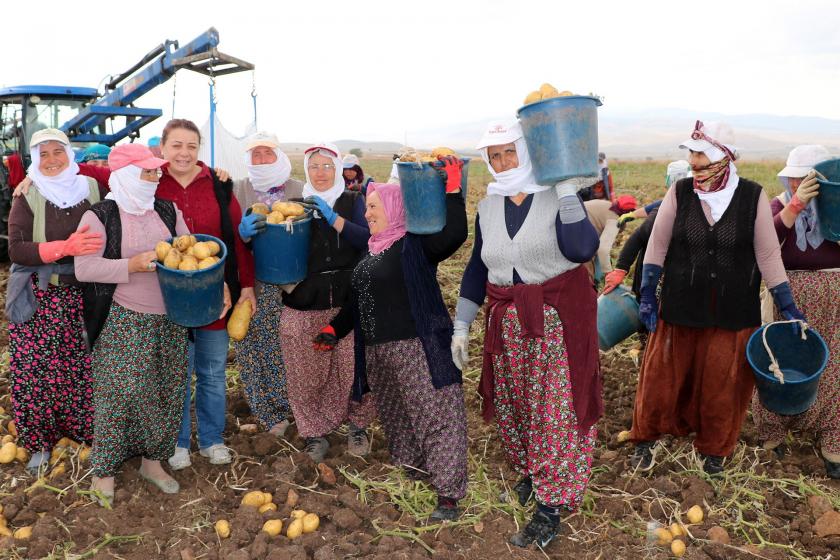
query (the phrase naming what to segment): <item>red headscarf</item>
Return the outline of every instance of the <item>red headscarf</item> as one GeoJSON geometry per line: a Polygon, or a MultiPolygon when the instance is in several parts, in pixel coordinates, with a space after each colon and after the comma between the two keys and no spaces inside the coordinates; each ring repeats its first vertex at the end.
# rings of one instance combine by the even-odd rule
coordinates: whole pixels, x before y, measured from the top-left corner
{"type": "Polygon", "coordinates": [[[371,235],[369,239],[369,250],[371,254],[378,254],[385,251],[406,234],[406,218],[400,186],[392,184],[370,183],[367,190],[368,198],[374,191],[378,194],[389,222],[384,230],[371,235]]]}

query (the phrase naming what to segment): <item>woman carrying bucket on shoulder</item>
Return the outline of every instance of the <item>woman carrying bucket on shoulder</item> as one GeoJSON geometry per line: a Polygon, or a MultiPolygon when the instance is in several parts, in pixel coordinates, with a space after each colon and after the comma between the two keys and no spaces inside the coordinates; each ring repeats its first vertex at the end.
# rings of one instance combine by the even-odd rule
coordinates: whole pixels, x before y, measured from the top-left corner
{"type": "Polygon", "coordinates": [[[450,355],[451,323],[436,277],[437,264],[449,257],[462,245],[468,235],[464,200],[461,191],[461,161],[454,157],[443,158],[442,171],[446,173],[446,223],[440,232],[428,235],[417,235],[406,232],[406,216],[401,189],[398,185],[371,183],[368,189],[366,216],[371,230],[368,253],[356,267],[352,279],[354,305],[346,307],[315,340],[316,349],[327,350],[338,344],[337,340],[355,329],[364,342],[364,368],[357,368],[357,391],[368,384],[375,398],[380,420],[386,433],[392,462],[405,468],[410,477],[428,480],[438,495],[437,507],[431,514],[432,519],[453,520],[460,514],[456,503],[465,496],[467,487],[467,439],[466,416],[460,373],[450,355]]]}
{"type": "MultiPolygon", "coordinates": [[[[251,410],[265,428],[276,437],[283,437],[289,425],[289,405],[286,390],[286,368],[280,346],[280,316],[283,308],[282,299],[283,290],[280,286],[256,281],[255,291],[258,305],[253,315],[245,338],[233,344],[241,378],[251,410]]],[[[253,204],[262,203],[270,207],[275,202],[302,197],[303,182],[291,178],[291,164],[286,154],[281,151],[279,141],[273,133],[259,132],[249,138],[245,154],[248,177],[234,182],[234,195],[245,212],[239,227],[239,236],[247,243],[266,228],[266,215],[250,211],[253,204]]]]}
{"type": "Polygon", "coordinates": [[[631,438],[636,445],[630,464],[645,471],[653,466],[653,450],[657,439],[664,434],[683,436],[695,432],[694,446],[703,459],[703,469],[710,474],[721,473],[725,457],[733,453],[754,387],[754,377],[745,355],[748,338],[761,325],[759,291],[762,277],[785,319],[805,319],[796,306],[783,266],[768,199],[760,184],[739,177],[734,162],[737,158],[732,129],[726,124],[697,122],[691,137],[680,146],[690,150],[689,159],[694,177],[681,180],[665,194],[644,256],[639,317],[651,333],[640,372],[635,400],[631,438]],[[661,308],[656,290],[662,275],[661,308]]]}
{"type": "Polygon", "coordinates": [[[304,159],[304,167],[307,181],[303,188],[303,196],[317,207],[317,218],[311,228],[307,277],[283,295],[284,308],[281,315],[280,328],[281,343],[287,368],[287,393],[298,432],[305,440],[307,453],[316,463],[323,461],[330,446],[326,436],[345,421],[349,422],[348,452],[361,457],[369,452],[369,443],[366,427],[375,417],[375,405],[368,396],[360,402],[350,400],[354,376],[354,340],[349,336],[328,353],[313,351],[311,341],[318,333],[350,299],[350,277],[371,236],[364,215],[364,199],[362,195],[345,190],[341,155],[335,144],[321,143],[306,149],[304,159]]]}
{"type": "MultiPolygon", "coordinates": [[[[171,201],[182,211],[184,219],[191,233],[212,235],[222,240],[228,249],[225,261],[224,279],[233,301],[251,300],[252,309],[257,309],[254,291],[254,271],[253,256],[236,233],[242,217],[242,212],[238,202],[232,193],[232,183],[221,179],[198,158],[201,136],[197,126],[189,120],[173,119],[164,127],[161,143],[162,154],[166,160],[156,195],[160,199],[171,201]]],[[[189,369],[185,379],[186,389],[182,421],[175,452],[169,459],[171,469],[178,470],[191,466],[190,452],[191,426],[191,381],[193,369],[196,375],[195,400],[198,441],[201,455],[216,465],[231,463],[230,451],[224,444],[222,433],[225,426],[226,400],[226,367],[229,339],[226,329],[226,317],[193,331],[189,347],[189,369]]]]}
{"type": "Polygon", "coordinates": [[[456,365],[462,369],[467,365],[468,331],[480,307],[488,298],[481,382],[479,386],[486,422],[495,415],[507,460],[521,478],[515,489],[522,506],[534,495],[538,506],[528,525],[510,540],[521,548],[533,543],[544,547],[558,534],[560,518],[574,511],[581,505],[588,482],[596,434],[595,424],[603,411],[599,368],[596,294],[584,264],[593,258],[599,245],[598,234],[588,219],[574,179],[551,186],[537,185],[519,122],[490,123],[478,147],[494,180],[488,186],[488,195],[479,203],[475,226],[475,245],[461,283],[451,350],[456,365]]]}
{"type": "Polygon", "coordinates": [[[784,440],[789,430],[810,432],[818,435],[821,452],[828,476],[840,480],[840,351],[840,284],[840,244],[826,240],[821,233],[814,200],[819,194],[819,187],[812,166],[830,158],[828,151],[820,145],[805,145],[794,148],[789,154],[786,166],[778,175],[785,188],[785,192],[770,201],[776,233],[781,244],[781,254],[797,304],[808,318],[809,326],[819,332],[830,349],[829,361],[820,378],[816,401],[806,413],[790,416],[782,416],[769,411],[762,406],[756,394],[753,398],[752,407],[753,419],[765,449],[774,449],[780,457],[785,453],[784,440]]]}
{"type": "Polygon", "coordinates": [[[156,158],[148,148],[140,144],[122,144],[109,153],[111,193],[82,216],[81,224],[103,237],[106,245],[92,254],[76,257],[76,278],[108,290],[98,290],[88,283],[85,288],[86,324],[89,344],[93,347],[94,439],[91,463],[94,473],[92,490],[100,492],[100,500],[112,502],[114,494],[114,477],[126,459],[138,454],[143,456],[139,474],[166,493],[177,493],[179,484],[162,469],[161,462],[172,456],[181,419],[188,362],[187,351],[187,329],[168,321],[155,269],[155,245],[161,240],[190,233],[181,213],[172,202],[155,199],[163,159],[156,158]]]}

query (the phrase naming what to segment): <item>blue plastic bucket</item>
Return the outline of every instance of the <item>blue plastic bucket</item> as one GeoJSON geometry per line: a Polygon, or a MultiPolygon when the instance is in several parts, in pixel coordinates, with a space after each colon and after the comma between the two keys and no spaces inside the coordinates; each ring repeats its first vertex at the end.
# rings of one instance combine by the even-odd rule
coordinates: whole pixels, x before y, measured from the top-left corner
{"type": "Polygon", "coordinates": [[[802,340],[798,329],[794,330],[792,324],[778,323],[768,323],[752,334],[747,345],[747,359],[754,372],[756,387],[760,402],[766,409],[781,415],[796,415],[807,411],[816,400],[820,377],[828,361],[829,353],[826,343],[820,335],[811,328],[806,331],[806,340],[802,340]],[[785,379],[785,383],[780,383],[769,369],[771,361],[763,343],[762,334],[766,329],[768,344],[776,358],[785,379]]]}
{"type": "Polygon", "coordinates": [[[297,283],[306,278],[308,270],[308,263],[312,221],[311,211],[306,218],[286,224],[266,224],[266,229],[252,239],[255,263],[255,276],[261,282],[280,285],[297,283]]]}
{"type": "Polygon", "coordinates": [[[819,194],[816,198],[816,206],[822,235],[829,241],[840,242],[840,159],[833,159],[819,163],[813,167],[828,180],[817,179],[820,186],[819,194]]]}
{"type": "Polygon", "coordinates": [[[214,265],[206,269],[191,271],[185,271],[168,268],[157,262],[157,273],[168,319],[177,324],[186,327],[203,327],[218,320],[224,306],[223,298],[225,262],[227,255],[227,248],[221,240],[210,235],[194,234],[198,241],[214,241],[219,244],[221,251],[217,256],[221,259],[214,265]]]}
{"type": "Polygon", "coordinates": [[[566,96],[553,98],[526,105],[518,110],[517,115],[520,120],[536,180],[539,185],[553,185],[560,181],[575,177],[594,177],[598,175],[598,130],[597,109],[602,103],[598,98],[589,96],[566,96]]]}
{"type": "MultiPolygon", "coordinates": [[[[445,185],[437,170],[430,163],[412,162],[397,162],[397,166],[406,214],[406,228],[408,232],[416,234],[431,234],[439,232],[444,228],[446,221],[445,185]]],[[[461,158],[464,163],[461,181],[461,193],[466,199],[469,166],[470,158],[461,158]]]]}
{"type": "Polygon", "coordinates": [[[609,293],[600,295],[597,300],[597,324],[600,349],[606,351],[638,331],[642,327],[638,315],[639,306],[635,296],[630,289],[625,286],[619,286],[609,293]]]}

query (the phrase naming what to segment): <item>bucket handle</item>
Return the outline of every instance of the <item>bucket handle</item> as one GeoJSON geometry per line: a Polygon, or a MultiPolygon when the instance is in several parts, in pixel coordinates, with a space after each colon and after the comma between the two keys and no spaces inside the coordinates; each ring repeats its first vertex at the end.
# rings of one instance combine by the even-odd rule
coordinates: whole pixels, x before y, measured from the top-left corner
{"type": "Polygon", "coordinates": [[[801,340],[807,340],[806,330],[808,329],[808,324],[804,321],[796,319],[791,320],[777,321],[769,323],[762,329],[762,339],[764,347],[770,358],[770,362],[769,369],[780,384],[784,384],[785,382],[784,376],[779,364],[766,339],[766,333],[770,326],[777,325],[795,323],[801,323],[801,340]]]}

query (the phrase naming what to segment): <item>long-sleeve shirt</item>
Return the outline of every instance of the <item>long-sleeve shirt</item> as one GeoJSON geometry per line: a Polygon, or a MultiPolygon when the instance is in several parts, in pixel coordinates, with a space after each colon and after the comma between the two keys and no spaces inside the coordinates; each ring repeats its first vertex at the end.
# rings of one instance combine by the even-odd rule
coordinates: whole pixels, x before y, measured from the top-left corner
{"type": "Polygon", "coordinates": [[[781,245],[781,253],[785,268],[789,270],[818,270],[834,268],[840,268],[840,244],[826,240],[815,249],[808,244],[803,252],[796,246],[796,232],[794,227],[788,228],[783,222],[780,214],[786,203],[776,196],[771,202],[771,209],[774,216],[773,221],[778,240],[781,245]]]}
{"type": "Polygon", "coordinates": [[[659,205],[651,211],[645,221],[634,231],[621,249],[615,268],[628,273],[635,260],[636,262],[636,270],[633,277],[632,290],[639,297],[640,293],[642,274],[642,268],[645,253],[657,214],[659,205]]]}
{"type": "MultiPolygon", "coordinates": [[[[618,233],[618,225],[617,223],[619,216],[612,211],[613,203],[608,200],[592,200],[584,202],[588,217],[599,236],[599,245],[597,253],[598,262],[601,273],[607,273],[612,271],[612,267],[610,253],[618,233]]],[[[590,262],[586,265],[590,275],[594,277],[594,262],[590,262]]]]}
{"type": "MultiPolygon", "coordinates": [[[[772,288],[787,281],[785,270],[774,226],[770,205],[766,193],[762,190],[759,197],[756,215],[753,242],[756,262],[767,287],[772,288]]],[[[663,266],[671,242],[677,207],[676,190],[674,186],[667,191],[660,208],[647,247],[644,263],[663,266]]],[[[714,225],[709,206],[701,199],[700,203],[709,225],[714,225]]]]}
{"type": "MultiPolygon", "coordinates": [[[[83,282],[91,282],[117,284],[113,299],[117,304],[139,313],[154,314],[165,314],[165,308],[156,272],[129,272],[128,264],[131,257],[143,252],[154,250],[156,243],[171,237],[169,230],[154,210],[148,211],[138,216],[119,210],[122,231],[120,259],[108,259],[103,257],[105,245],[96,253],[75,258],[76,277],[83,282]]],[[[105,227],[93,212],[85,212],[79,225],[89,225],[91,232],[101,233],[104,241],[106,237],[105,227]]],[[[181,235],[190,233],[180,211],[176,207],[176,234],[181,235]]]]}

